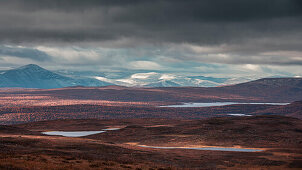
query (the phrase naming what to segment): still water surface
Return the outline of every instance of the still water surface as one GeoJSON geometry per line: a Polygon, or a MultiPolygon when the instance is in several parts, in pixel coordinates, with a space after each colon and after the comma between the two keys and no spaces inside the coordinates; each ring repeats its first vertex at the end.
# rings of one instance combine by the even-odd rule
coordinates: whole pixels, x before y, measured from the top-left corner
{"type": "Polygon", "coordinates": [[[137,145],[140,147],[150,148],[161,149],[185,149],[198,150],[202,150],[219,151],[227,151],[244,152],[257,152],[262,151],[264,150],[256,149],[239,148],[232,148],[216,147],[200,147],[202,148],[194,147],[165,147],[151,146],[141,145],[137,145]]]}
{"type": "Polygon", "coordinates": [[[107,131],[119,130],[121,128],[106,128],[108,129],[103,129],[100,131],[54,131],[42,132],[43,134],[50,135],[56,135],[68,137],[81,137],[95,134],[102,133],[103,133],[107,131]]]}
{"type": "Polygon", "coordinates": [[[174,105],[158,106],[161,107],[203,107],[220,106],[230,105],[239,104],[258,104],[275,105],[286,105],[290,103],[247,103],[231,102],[214,102],[212,103],[185,103],[178,105],[174,105]]]}
{"type": "Polygon", "coordinates": [[[50,135],[56,135],[68,137],[79,137],[86,136],[94,134],[102,133],[106,131],[50,131],[48,132],[42,132],[43,134],[50,135]]]}

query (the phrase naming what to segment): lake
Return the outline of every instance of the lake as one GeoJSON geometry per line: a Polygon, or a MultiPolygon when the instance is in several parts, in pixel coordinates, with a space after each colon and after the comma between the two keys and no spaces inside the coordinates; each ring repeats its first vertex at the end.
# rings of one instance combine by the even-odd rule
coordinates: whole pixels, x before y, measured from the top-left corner
{"type": "Polygon", "coordinates": [[[105,131],[109,131],[118,130],[122,128],[106,128],[108,129],[103,129],[100,131],[54,131],[42,132],[42,134],[51,135],[56,135],[68,137],[81,137],[95,134],[102,133],[107,132],[105,131]]]}
{"type": "Polygon", "coordinates": [[[103,133],[107,131],[50,131],[48,132],[42,132],[43,134],[50,135],[56,135],[68,137],[79,137],[86,136],[94,134],[103,133]]]}
{"type": "Polygon", "coordinates": [[[161,149],[184,149],[197,150],[201,150],[218,151],[225,151],[242,152],[257,152],[262,151],[264,150],[256,149],[240,148],[233,148],[217,147],[200,147],[202,148],[195,147],[197,148],[193,147],[165,147],[151,146],[141,145],[137,145],[140,147],[150,148],[161,149]]]}
{"type": "Polygon", "coordinates": [[[226,115],[235,116],[251,116],[253,115],[241,114],[228,114],[226,115]]]}
{"type": "Polygon", "coordinates": [[[275,105],[286,105],[290,103],[248,103],[232,102],[213,102],[211,103],[185,103],[178,105],[174,105],[158,106],[161,107],[204,107],[221,106],[229,105],[240,104],[258,104],[275,105]]]}

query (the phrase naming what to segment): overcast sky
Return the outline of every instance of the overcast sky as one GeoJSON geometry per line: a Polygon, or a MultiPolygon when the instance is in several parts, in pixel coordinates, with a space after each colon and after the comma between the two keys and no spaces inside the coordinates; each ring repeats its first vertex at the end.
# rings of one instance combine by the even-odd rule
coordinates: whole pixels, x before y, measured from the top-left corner
{"type": "Polygon", "coordinates": [[[271,76],[272,75],[302,76],[302,0],[297,0],[0,0],[0,68],[5,69],[32,63],[38,64],[47,68],[58,69],[62,68],[100,71],[105,70],[118,70],[122,69],[139,70],[154,70],[184,72],[194,72],[204,74],[223,75],[247,75],[254,74],[271,76]]]}

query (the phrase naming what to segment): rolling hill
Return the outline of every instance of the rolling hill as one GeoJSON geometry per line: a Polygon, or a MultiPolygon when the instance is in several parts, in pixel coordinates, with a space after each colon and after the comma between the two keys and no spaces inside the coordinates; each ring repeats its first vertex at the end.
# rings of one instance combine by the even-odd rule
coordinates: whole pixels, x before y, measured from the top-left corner
{"type": "Polygon", "coordinates": [[[76,79],[69,77],[63,76],[45,69],[37,65],[31,64],[29,64],[21,67],[3,72],[0,75],[0,87],[8,87],[31,88],[39,88],[43,89],[58,88],[72,86],[99,86],[110,85],[110,83],[103,82],[95,79],[86,78],[84,79],[76,79]]]}

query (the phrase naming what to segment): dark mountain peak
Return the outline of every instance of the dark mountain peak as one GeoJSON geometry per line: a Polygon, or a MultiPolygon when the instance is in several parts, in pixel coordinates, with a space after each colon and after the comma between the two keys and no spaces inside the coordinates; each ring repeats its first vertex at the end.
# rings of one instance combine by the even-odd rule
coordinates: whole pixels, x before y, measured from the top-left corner
{"type": "Polygon", "coordinates": [[[18,77],[18,76],[26,78],[36,78],[38,77],[43,79],[50,78],[54,78],[54,77],[58,78],[62,78],[63,76],[57,74],[41,67],[37,65],[33,64],[27,64],[29,65],[25,65],[18,68],[6,71],[3,75],[6,77],[18,77]]]}
{"type": "Polygon", "coordinates": [[[48,70],[34,64],[29,64],[18,68],[6,71],[2,74],[0,74],[0,87],[12,87],[35,88],[41,88],[45,89],[54,88],[58,88],[72,86],[98,86],[109,85],[109,84],[98,80],[89,78],[77,79],[70,77],[64,76],[48,70]]]}
{"type": "Polygon", "coordinates": [[[35,64],[27,64],[29,65],[25,65],[15,69],[16,70],[47,70],[35,64]]]}
{"type": "Polygon", "coordinates": [[[41,69],[41,67],[35,64],[28,64],[21,67],[40,67],[41,69]]]}

